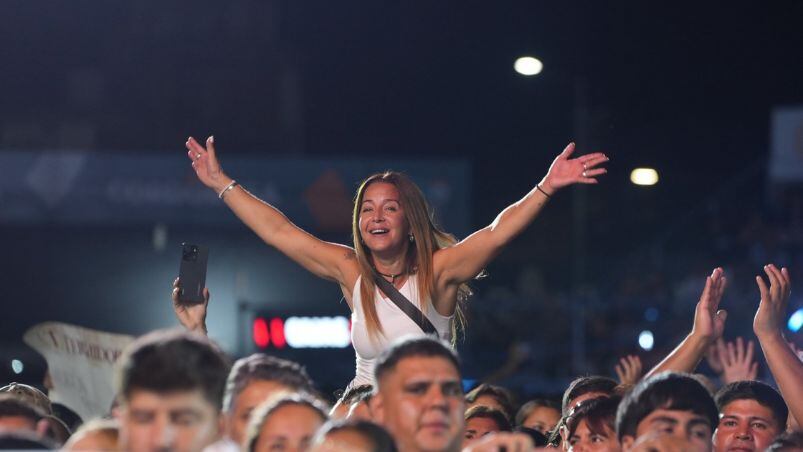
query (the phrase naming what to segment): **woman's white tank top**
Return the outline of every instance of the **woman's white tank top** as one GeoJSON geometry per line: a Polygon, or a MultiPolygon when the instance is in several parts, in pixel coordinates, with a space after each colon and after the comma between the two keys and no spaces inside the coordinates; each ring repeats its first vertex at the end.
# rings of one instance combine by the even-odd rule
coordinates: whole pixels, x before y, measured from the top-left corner
{"type": "MultiPolygon", "coordinates": [[[[356,375],[350,386],[369,384],[374,385],[374,377],[373,373],[376,360],[380,353],[387,348],[395,340],[403,336],[412,335],[425,335],[420,327],[411,319],[389,298],[384,298],[378,288],[375,288],[374,299],[378,316],[383,328],[383,334],[379,334],[373,341],[369,336],[366,325],[365,315],[362,306],[360,288],[361,276],[358,276],[352,294],[351,338],[356,356],[356,375]]],[[[404,296],[423,311],[435,328],[440,338],[449,342],[451,338],[451,323],[454,316],[444,316],[438,313],[430,300],[426,300],[426,308],[423,310],[419,298],[417,275],[410,275],[399,291],[404,296]]]]}

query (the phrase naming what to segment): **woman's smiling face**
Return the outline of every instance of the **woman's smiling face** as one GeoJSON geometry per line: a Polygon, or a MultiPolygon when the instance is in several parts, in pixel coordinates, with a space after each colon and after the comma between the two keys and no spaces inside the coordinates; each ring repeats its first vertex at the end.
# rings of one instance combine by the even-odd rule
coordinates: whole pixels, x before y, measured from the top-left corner
{"type": "Polygon", "coordinates": [[[389,255],[401,252],[406,241],[408,241],[409,225],[403,208],[401,204],[399,192],[395,185],[384,182],[374,182],[365,189],[360,207],[359,228],[362,239],[366,246],[373,253],[389,255]]]}

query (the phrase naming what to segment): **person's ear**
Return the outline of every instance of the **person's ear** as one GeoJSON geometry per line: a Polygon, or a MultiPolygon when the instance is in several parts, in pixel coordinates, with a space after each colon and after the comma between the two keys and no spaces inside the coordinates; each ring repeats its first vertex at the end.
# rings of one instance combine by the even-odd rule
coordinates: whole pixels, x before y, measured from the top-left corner
{"type": "Polygon", "coordinates": [[[384,401],[381,395],[377,393],[370,399],[368,404],[369,410],[375,419],[378,424],[383,424],[385,419],[384,405],[384,401]]]}
{"type": "Polygon", "coordinates": [[[635,437],[628,435],[624,435],[622,439],[621,446],[622,444],[622,451],[625,452],[629,451],[633,446],[635,441],[635,437]]]}
{"type": "Polygon", "coordinates": [[[47,438],[50,428],[50,421],[47,419],[40,419],[35,426],[35,432],[38,437],[43,438],[47,438]]]}
{"type": "Polygon", "coordinates": [[[217,425],[217,433],[216,438],[218,439],[222,438],[227,426],[228,420],[228,415],[221,412],[218,414],[217,425]]]}

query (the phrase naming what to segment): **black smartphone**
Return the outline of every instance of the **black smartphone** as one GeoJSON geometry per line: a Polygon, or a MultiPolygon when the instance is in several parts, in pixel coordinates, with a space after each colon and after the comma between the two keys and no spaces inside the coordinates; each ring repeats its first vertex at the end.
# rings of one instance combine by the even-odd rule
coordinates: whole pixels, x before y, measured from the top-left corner
{"type": "Polygon", "coordinates": [[[204,303],[203,291],[205,284],[207,267],[208,251],[207,246],[184,243],[182,243],[182,253],[179,272],[180,284],[179,301],[186,303],[204,303]]]}

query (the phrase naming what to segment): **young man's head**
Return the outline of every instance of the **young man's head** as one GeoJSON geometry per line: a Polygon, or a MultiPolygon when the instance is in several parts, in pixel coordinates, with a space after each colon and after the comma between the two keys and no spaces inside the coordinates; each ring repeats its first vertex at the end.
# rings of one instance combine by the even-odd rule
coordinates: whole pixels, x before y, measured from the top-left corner
{"type": "Polygon", "coordinates": [[[640,381],[625,397],[617,409],[616,428],[618,437],[625,451],[630,450],[639,438],[652,435],[668,435],[688,440],[690,450],[701,451],[711,451],[712,431],[717,422],[717,409],[712,397],[705,387],[691,375],[667,372],[640,381]]]}
{"type": "Polygon", "coordinates": [[[764,451],[772,442],[775,437],[785,430],[788,414],[788,409],[781,395],[774,389],[767,384],[756,381],[738,381],[727,385],[718,391],[715,397],[715,402],[719,411],[719,421],[713,437],[715,451],[764,451]]]}
{"type": "Polygon", "coordinates": [[[256,407],[273,395],[283,391],[313,393],[314,389],[313,383],[303,367],[298,363],[258,353],[240,359],[235,362],[227,379],[224,397],[223,408],[226,415],[226,433],[230,439],[239,444],[243,441],[251,412],[256,407]]]}
{"type": "Polygon", "coordinates": [[[464,447],[488,434],[501,431],[507,432],[511,431],[512,427],[506,414],[499,409],[481,405],[477,405],[467,410],[464,417],[465,421],[464,439],[463,444],[464,447]]]}
{"type": "Polygon", "coordinates": [[[26,432],[39,437],[45,437],[48,429],[48,425],[45,419],[45,414],[39,408],[24,401],[10,394],[2,394],[0,397],[0,430],[11,432],[26,432]]]}
{"type": "Polygon", "coordinates": [[[573,380],[565,391],[562,398],[561,414],[565,416],[573,408],[582,401],[603,396],[608,396],[613,395],[617,386],[617,382],[611,378],[600,376],[585,376],[573,380]]]}
{"type": "Polygon", "coordinates": [[[457,355],[446,343],[430,337],[416,337],[399,340],[379,356],[375,369],[376,393],[372,400],[373,409],[378,421],[394,436],[400,451],[458,451],[461,444],[464,422],[464,399],[457,355]]]}
{"type": "Polygon", "coordinates": [[[467,408],[471,408],[475,406],[485,406],[499,410],[505,414],[509,420],[513,419],[514,413],[514,403],[512,394],[506,389],[500,386],[485,384],[481,384],[465,395],[466,404],[467,408]]]}
{"type": "Polygon", "coordinates": [[[131,451],[166,449],[181,451],[197,451],[212,443],[218,438],[223,426],[223,419],[220,412],[229,362],[221,350],[205,337],[180,331],[157,331],[134,341],[120,358],[116,384],[119,401],[117,414],[120,424],[120,448],[131,451]]]}

